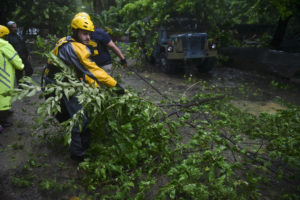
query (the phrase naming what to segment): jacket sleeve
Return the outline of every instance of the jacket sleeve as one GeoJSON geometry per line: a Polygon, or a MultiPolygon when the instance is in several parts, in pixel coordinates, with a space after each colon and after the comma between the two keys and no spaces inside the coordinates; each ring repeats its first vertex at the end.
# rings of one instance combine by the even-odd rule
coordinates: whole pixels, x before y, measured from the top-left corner
{"type": "Polygon", "coordinates": [[[21,59],[18,54],[15,50],[11,44],[7,43],[8,44],[4,46],[4,50],[3,51],[5,55],[8,60],[16,69],[21,70],[24,68],[24,64],[23,64],[21,59]]]}
{"type": "Polygon", "coordinates": [[[24,50],[24,51],[27,58],[30,54],[26,44],[25,39],[21,38],[24,50]]]}
{"type": "Polygon", "coordinates": [[[109,75],[102,69],[96,65],[96,63],[90,60],[90,53],[85,45],[81,44],[82,43],[73,42],[72,45],[76,54],[79,59],[81,64],[90,72],[88,76],[85,76],[87,82],[91,85],[95,84],[96,87],[97,85],[97,84],[95,80],[92,78],[95,78],[101,83],[107,86],[108,87],[112,87],[116,86],[117,83],[115,79],[114,79],[109,75]]]}

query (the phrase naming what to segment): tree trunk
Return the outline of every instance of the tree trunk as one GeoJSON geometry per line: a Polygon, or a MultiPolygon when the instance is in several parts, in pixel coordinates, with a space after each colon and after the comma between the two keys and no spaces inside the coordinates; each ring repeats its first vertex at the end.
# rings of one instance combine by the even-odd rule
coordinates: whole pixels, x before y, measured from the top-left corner
{"type": "Polygon", "coordinates": [[[102,11],[104,10],[108,10],[110,6],[115,6],[116,4],[115,0],[93,0],[93,2],[94,12],[98,14],[102,11]]]}
{"type": "Polygon", "coordinates": [[[282,42],[283,41],[287,26],[289,21],[292,16],[291,14],[290,16],[285,19],[280,18],[278,22],[277,27],[274,34],[271,42],[270,43],[271,48],[278,49],[279,49],[282,42]]]}
{"type": "Polygon", "coordinates": [[[93,4],[94,12],[95,14],[99,14],[101,10],[101,0],[93,0],[93,4]]]}

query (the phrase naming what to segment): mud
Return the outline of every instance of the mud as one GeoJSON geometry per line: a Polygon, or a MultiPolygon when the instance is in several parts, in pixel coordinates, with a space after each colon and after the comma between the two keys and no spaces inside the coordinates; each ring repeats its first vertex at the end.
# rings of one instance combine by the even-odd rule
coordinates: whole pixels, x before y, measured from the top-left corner
{"type": "Polygon", "coordinates": [[[257,116],[261,113],[275,114],[278,110],[284,110],[288,108],[273,101],[249,101],[241,100],[239,101],[232,101],[232,104],[237,107],[248,112],[257,116]]]}
{"type": "MultiPolygon", "coordinates": [[[[88,195],[83,188],[77,188],[75,194],[72,186],[76,184],[81,175],[77,168],[78,164],[69,158],[68,148],[63,145],[60,137],[64,131],[57,128],[41,127],[36,127],[35,121],[38,116],[36,114],[38,103],[42,101],[38,96],[13,103],[13,114],[9,120],[15,125],[4,130],[0,135],[0,200],[22,200],[67,199],[84,194],[88,195]],[[47,182],[51,187],[51,191],[47,189],[47,182]],[[27,177],[25,181],[23,177],[27,177]]],[[[186,72],[180,71],[176,74],[164,74],[158,69],[153,66],[145,64],[143,68],[137,70],[130,66],[126,69],[119,69],[113,73],[121,75],[122,80],[121,84],[138,92],[143,97],[158,103],[162,100],[172,100],[177,99],[181,96],[189,97],[199,92],[205,92],[203,86],[208,85],[217,90],[222,91],[227,91],[234,96],[233,104],[240,108],[248,110],[250,112],[256,114],[267,111],[273,113],[278,109],[285,109],[277,101],[278,98],[285,101],[300,105],[300,96],[299,87],[285,80],[280,79],[267,74],[263,75],[220,66],[215,68],[209,74],[201,74],[194,70],[186,72]]],[[[33,64],[35,72],[33,76],[34,80],[39,81],[43,65],[46,61],[35,55],[33,57],[33,64]]]]}

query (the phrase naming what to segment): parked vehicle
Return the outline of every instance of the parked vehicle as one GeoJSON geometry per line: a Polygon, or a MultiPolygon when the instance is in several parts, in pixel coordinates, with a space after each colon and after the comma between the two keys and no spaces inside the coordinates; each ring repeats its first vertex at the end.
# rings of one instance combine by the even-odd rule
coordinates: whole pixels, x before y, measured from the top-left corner
{"type": "Polygon", "coordinates": [[[152,58],[156,65],[160,67],[163,72],[168,73],[173,72],[174,68],[179,67],[192,66],[196,66],[200,72],[208,72],[213,68],[217,54],[217,44],[215,40],[209,39],[207,33],[203,32],[199,32],[199,28],[197,24],[194,20],[183,18],[178,18],[180,19],[175,19],[163,26],[158,30],[158,41],[154,49],[152,58]]]}

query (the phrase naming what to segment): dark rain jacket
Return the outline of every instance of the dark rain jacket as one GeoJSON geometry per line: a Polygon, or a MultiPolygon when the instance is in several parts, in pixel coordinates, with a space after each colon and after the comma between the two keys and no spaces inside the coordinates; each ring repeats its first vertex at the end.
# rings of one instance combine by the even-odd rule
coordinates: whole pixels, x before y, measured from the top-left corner
{"type": "Polygon", "coordinates": [[[91,39],[88,46],[91,49],[92,53],[92,58],[96,63],[97,65],[101,66],[109,64],[113,63],[112,62],[110,54],[107,48],[108,43],[112,40],[111,39],[109,35],[104,31],[98,28],[91,34],[91,39]]]}
{"type": "MultiPolygon", "coordinates": [[[[74,40],[72,37],[68,36],[67,37],[61,38],[56,45],[56,46],[52,52],[61,59],[67,64],[75,67],[79,78],[81,78],[92,86],[97,86],[101,83],[108,87],[112,87],[116,86],[117,82],[101,68],[97,66],[95,62],[90,59],[91,53],[87,46],[74,40]]],[[[52,77],[58,70],[56,66],[50,65],[49,70],[45,73],[52,77]]]]}
{"type": "Polygon", "coordinates": [[[7,38],[9,42],[14,48],[18,53],[21,58],[23,59],[27,59],[28,55],[29,57],[29,52],[26,46],[25,42],[19,35],[14,33],[10,33],[7,38]]]}

